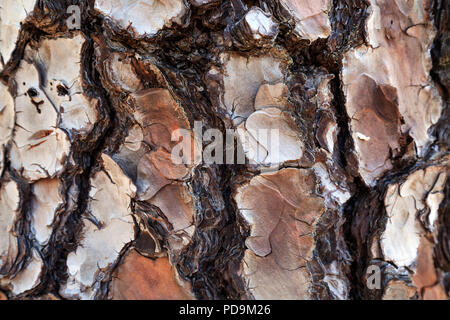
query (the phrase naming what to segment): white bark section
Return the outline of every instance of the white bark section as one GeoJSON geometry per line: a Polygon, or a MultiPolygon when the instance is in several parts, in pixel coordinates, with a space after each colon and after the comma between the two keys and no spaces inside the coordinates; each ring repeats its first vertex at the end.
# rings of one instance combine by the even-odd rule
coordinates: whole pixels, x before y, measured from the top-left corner
{"type": "Polygon", "coordinates": [[[50,238],[53,229],[52,226],[58,207],[64,203],[60,193],[61,182],[57,179],[42,179],[35,183],[32,187],[33,198],[32,199],[32,214],[33,222],[32,224],[36,240],[42,245],[46,244],[50,238]]]}
{"type": "Polygon", "coordinates": [[[23,293],[36,287],[40,282],[40,278],[43,266],[43,262],[37,250],[32,248],[30,260],[21,272],[16,276],[10,280],[10,285],[12,285],[12,293],[16,295],[23,293]]]}
{"type": "Polygon", "coordinates": [[[427,210],[429,215],[434,222],[437,216],[437,210],[443,198],[443,190],[448,168],[439,166],[434,166],[423,170],[419,170],[409,175],[406,181],[401,184],[389,185],[385,199],[385,203],[388,219],[385,230],[381,239],[381,246],[386,260],[394,262],[399,267],[410,267],[416,260],[419,243],[424,230],[418,216],[421,210],[427,210]],[[428,203],[431,205],[427,208],[428,203]]]}
{"type": "Polygon", "coordinates": [[[187,10],[184,4],[183,0],[148,0],[144,1],[140,0],[135,0],[131,1],[125,0],[95,0],[95,7],[100,13],[110,18],[123,29],[129,29],[134,30],[137,36],[154,36],[162,28],[171,26],[172,22],[179,22],[187,10]]]}
{"type": "MultiPolygon", "coordinates": [[[[222,105],[232,120],[235,125],[238,125],[254,111],[254,103],[256,95],[261,85],[268,83],[271,84],[278,83],[284,79],[280,69],[280,60],[267,56],[246,58],[246,57],[232,53],[234,54],[223,54],[221,58],[224,64],[225,74],[223,78],[224,89],[222,105]]],[[[215,71],[210,69],[210,73],[215,71]]]]}
{"type": "Polygon", "coordinates": [[[91,179],[90,199],[88,209],[89,219],[84,219],[83,238],[75,252],[70,253],[67,259],[69,278],[67,282],[61,289],[61,295],[70,298],[92,299],[96,293],[98,281],[119,256],[120,252],[125,245],[134,239],[134,224],[130,207],[131,198],[135,196],[136,189],[129,178],[125,176],[119,166],[108,156],[103,153],[102,157],[104,170],[96,173],[91,179]],[[94,220],[95,224],[89,220],[94,220]]]}
{"type": "Polygon", "coordinates": [[[7,182],[3,182],[0,189],[0,268],[2,268],[7,261],[14,260],[17,253],[17,241],[13,233],[14,224],[18,214],[20,198],[17,184],[13,181],[9,181],[7,182]]]}
{"type": "Polygon", "coordinates": [[[276,166],[288,161],[294,161],[298,160],[302,157],[304,146],[298,133],[298,128],[293,118],[286,112],[284,112],[277,108],[270,107],[263,109],[257,110],[249,116],[245,123],[240,125],[238,132],[244,150],[248,159],[253,163],[269,166],[276,166]]]}
{"type": "Polygon", "coordinates": [[[56,128],[58,115],[52,103],[46,96],[39,84],[39,76],[38,71],[34,65],[24,60],[23,59],[16,74],[17,90],[17,96],[15,100],[16,124],[14,132],[14,137],[10,155],[11,161],[11,167],[21,173],[23,177],[31,181],[35,181],[43,178],[52,177],[60,173],[64,170],[64,161],[70,150],[70,143],[66,134],[61,130],[56,128]]]}
{"type": "Polygon", "coordinates": [[[70,140],[75,135],[86,135],[92,130],[98,118],[97,107],[98,99],[92,99],[83,94],[81,71],[82,47],[85,41],[82,34],[78,33],[72,38],[63,38],[45,39],[40,42],[40,47],[36,51],[27,46],[25,57],[15,75],[15,80],[17,84],[17,95],[15,100],[16,123],[11,151],[11,166],[29,181],[34,181],[44,178],[54,178],[63,172],[66,159],[70,151],[70,140]]]}

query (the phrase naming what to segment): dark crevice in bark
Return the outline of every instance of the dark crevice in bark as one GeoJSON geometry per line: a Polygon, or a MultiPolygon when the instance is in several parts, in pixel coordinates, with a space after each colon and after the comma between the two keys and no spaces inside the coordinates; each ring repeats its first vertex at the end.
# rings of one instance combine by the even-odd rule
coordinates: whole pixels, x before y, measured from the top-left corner
{"type": "MultiPolygon", "coordinates": [[[[433,66],[431,73],[434,82],[438,84],[444,105],[441,117],[439,121],[432,130],[437,140],[434,145],[430,147],[431,152],[439,151],[443,154],[449,154],[450,150],[450,125],[449,121],[450,117],[449,97],[450,89],[450,1],[446,0],[435,0],[433,4],[434,21],[437,33],[431,52],[433,66]]],[[[440,205],[439,210],[437,237],[437,243],[434,249],[435,265],[442,270],[443,274],[442,276],[444,288],[448,295],[450,291],[450,179],[447,179],[446,185],[444,191],[444,199],[440,205]]]]}
{"type": "Polygon", "coordinates": [[[450,118],[449,98],[450,86],[450,12],[450,1],[446,0],[435,0],[432,9],[434,17],[434,21],[437,32],[431,52],[433,67],[430,73],[434,81],[438,86],[444,105],[440,121],[430,130],[437,139],[435,146],[430,148],[432,150],[437,148],[444,151],[449,152],[450,142],[450,127],[448,119],[450,118]]]}
{"type": "Polygon", "coordinates": [[[345,204],[344,213],[346,217],[346,223],[344,228],[345,238],[348,247],[353,260],[348,276],[351,284],[351,290],[350,294],[352,299],[360,300],[366,298],[367,287],[364,280],[365,272],[369,264],[368,257],[368,244],[370,241],[368,237],[376,231],[384,212],[383,200],[381,194],[376,190],[371,190],[365,186],[363,182],[359,181],[358,185],[360,190],[357,194],[353,195],[351,199],[345,204]]]}
{"type": "Polygon", "coordinates": [[[352,234],[352,226],[357,218],[352,210],[360,198],[366,197],[369,191],[359,176],[356,157],[353,152],[354,147],[350,132],[349,119],[345,106],[346,100],[342,87],[341,74],[343,53],[364,43],[365,35],[365,25],[368,5],[367,1],[334,0],[330,16],[332,32],[327,41],[327,49],[321,58],[335,78],[331,82],[331,87],[334,97],[334,106],[336,110],[337,123],[339,128],[338,135],[338,151],[337,164],[344,169],[353,195],[344,205],[341,211],[343,221],[342,230],[342,235],[350,257],[350,264],[346,275],[350,283],[349,299],[361,299],[362,279],[358,276],[361,272],[361,257],[358,246],[358,240],[352,234]]]}
{"type": "Polygon", "coordinates": [[[198,197],[197,211],[195,219],[196,229],[191,245],[182,255],[182,259],[177,267],[181,273],[191,278],[194,292],[199,299],[240,299],[244,297],[244,286],[237,274],[244,251],[243,241],[245,235],[241,235],[237,221],[237,215],[232,200],[230,177],[226,175],[235,175],[234,170],[215,168],[197,168],[192,183],[193,190],[198,197]],[[207,186],[202,185],[202,174],[209,174],[214,181],[210,191],[207,186]],[[220,208],[215,205],[215,199],[224,202],[220,208]],[[212,196],[211,191],[217,194],[212,196]],[[216,171],[216,176],[211,175],[216,171]]]}

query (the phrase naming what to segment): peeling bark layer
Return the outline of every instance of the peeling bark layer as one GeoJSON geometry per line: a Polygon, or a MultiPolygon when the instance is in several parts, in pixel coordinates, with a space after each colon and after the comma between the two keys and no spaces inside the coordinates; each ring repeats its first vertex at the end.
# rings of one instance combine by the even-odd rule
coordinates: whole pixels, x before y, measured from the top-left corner
{"type": "Polygon", "coordinates": [[[162,1],[94,0],[3,0],[0,13],[0,299],[448,299],[450,290],[449,137],[448,0],[269,0],[166,0],[162,1]]]}

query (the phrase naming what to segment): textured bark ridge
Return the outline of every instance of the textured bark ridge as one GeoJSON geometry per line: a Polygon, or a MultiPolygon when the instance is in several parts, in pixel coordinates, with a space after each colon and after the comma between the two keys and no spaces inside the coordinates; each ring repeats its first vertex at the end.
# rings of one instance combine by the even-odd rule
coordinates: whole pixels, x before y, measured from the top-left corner
{"type": "Polygon", "coordinates": [[[0,299],[448,299],[450,292],[449,89],[449,0],[60,0],[3,0],[0,9],[0,299]],[[276,131],[275,141],[263,134],[276,131]]]}

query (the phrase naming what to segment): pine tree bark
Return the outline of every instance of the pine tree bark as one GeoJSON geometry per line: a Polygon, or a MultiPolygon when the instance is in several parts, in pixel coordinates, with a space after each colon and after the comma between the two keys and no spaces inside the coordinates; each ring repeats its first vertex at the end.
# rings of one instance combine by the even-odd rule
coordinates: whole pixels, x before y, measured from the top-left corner
{"type": "Polygon", "coordinates": [[[445,0],[162,0],[21,0],[3,0],[0,12],[0,299],[448,299],[450,294],[449,123],[449,2],[445,0]],[[276,132],[279,146],[254,133],[260,129],[276,132]],[[185,162],[176,163],[172,156],[181,146],[185,162]]]}

